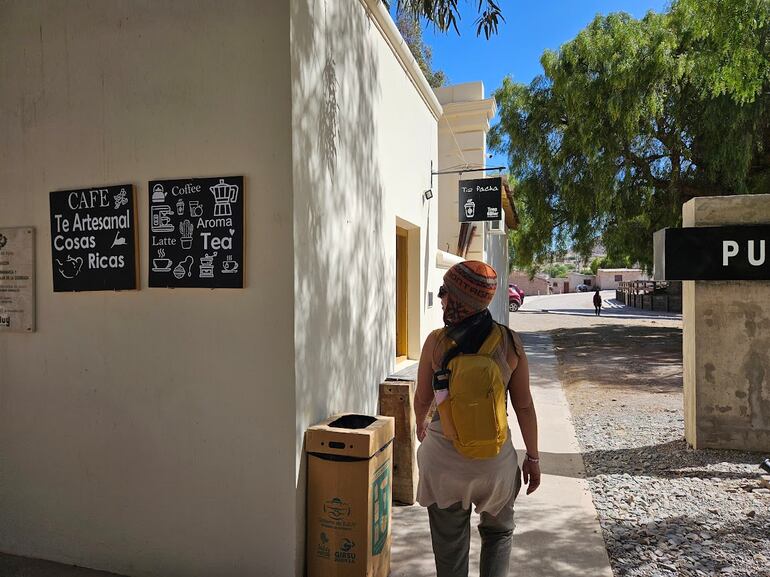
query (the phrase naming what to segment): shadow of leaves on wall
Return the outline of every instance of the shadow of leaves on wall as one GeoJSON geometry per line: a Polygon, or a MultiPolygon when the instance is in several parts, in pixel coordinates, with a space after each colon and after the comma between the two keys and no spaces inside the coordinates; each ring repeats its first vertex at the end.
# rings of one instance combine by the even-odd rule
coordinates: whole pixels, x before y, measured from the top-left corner
{"type": "Polygon", "coordinates": [[[327,56],[323,72],[323,104],[320,116],[319,133],[319,150],[323,158],[323,163],[328,173],[333,176],[336,171],[339,105],[337,100],[338,84],[335,61],[330,52],[327,56]]]}
{"type": "Polygon", "coordinates": [[[395,281],[395,241],[390,243],[383,230],[384,188],[378,139],[378,108],[382,92],[376,31],[358,2],[329,2],[325,5],[307,0],[297,0],[291,3],[293,181],[294,195],[295,390],[298,472],[296,497],[297,523],[298,574],[303,574],[305,488],[306,476],[302,442],[307,427],[330,415],[341,412],[376,413],[378,384],[389,373],[395,353],[394,304],[390,297],[395,281]]]}

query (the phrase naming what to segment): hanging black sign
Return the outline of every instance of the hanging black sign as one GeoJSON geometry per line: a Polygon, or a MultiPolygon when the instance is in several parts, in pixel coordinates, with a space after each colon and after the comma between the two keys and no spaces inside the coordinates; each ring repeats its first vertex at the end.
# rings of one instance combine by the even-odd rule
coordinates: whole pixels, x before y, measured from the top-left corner
{"type": "Polygon", "coordinates": [[[66,191],[50,192],[50,212],[53,276],[54,292],[77,291],[124,290],[137,289],[137,270],[135,246],[135,211],[133,185],[124,185],[66,191]]]}
{"type": "Polygon", "coordinates": [[[498,177],[459,181],[459,222],[490,221],[503,219],[502,206],[502,178],[498,177]]]}
{"type": "Polygon", "coordinates": [[[243,288],[243,176],[175,180],[151,181],[148,188],[149,196],[150,226],[149,287],[164,287],[243,288]]]}
{"type": "Polygon", "coordinates": [[[767,251],[770,250],[770,224],[760,226],[738,226],[671,228],[659,230],[654,235],[654,280],[770,280],[770,256],[767,251]]]}

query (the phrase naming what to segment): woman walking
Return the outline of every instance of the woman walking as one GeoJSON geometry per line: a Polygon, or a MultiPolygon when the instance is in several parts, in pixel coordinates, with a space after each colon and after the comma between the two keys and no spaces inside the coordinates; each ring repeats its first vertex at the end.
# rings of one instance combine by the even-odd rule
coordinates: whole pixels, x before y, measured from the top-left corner
{"type": "Polygon", "coordinates": [[[422,441],[417,454],[419,470],[418,503],[428,508],[432,542],[438,577],[468,577],[471,504],[481,516],[478,528],[482,540],[480,577],[507,577],[514,525],[514,501],[523,482],[528,485],[527,495],[538,488],[541,478],[537,438],[537,420],[530,392],[528,364],[520,338],[508,328],[493,321],[488,308],[496,290],[497,276],[493,268],[482,262],[466,261],[450,268],[439,291],[445,327],[431,333],[424,344],[419,364],[415,408],[418,438],[422,441]],[[526,457],[520,469],[505,415],[507,396],[511,399],[526,447],[526,457]],[[485,413],[478,411],[486,403],[485,413]]]}
{"type": "Polygon", "coordinates": [[[596,316],[600,316],[601,312],[602,304],[602,300],[600,292],[598,288],[595,291],[593,298],[593,304],[595,308],[595,312],[596,316]]]}

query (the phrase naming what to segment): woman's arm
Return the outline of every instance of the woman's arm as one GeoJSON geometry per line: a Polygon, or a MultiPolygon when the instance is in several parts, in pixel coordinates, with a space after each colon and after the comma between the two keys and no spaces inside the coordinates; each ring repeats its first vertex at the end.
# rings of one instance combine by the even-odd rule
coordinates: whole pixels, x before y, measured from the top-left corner
{"type": "Polygon", "coordinates": [[[414,406],[417,429],[417,436],[420,441],[424,439],[426,432],[426,420],[427,414],[432,404],[434,397],[432,386],[433,373],[432,358],[436,345],[436,341],[435,332],[430,333],[423,346],[418,367],[418,371],[414,406]]]}
{"type": "Polygon", "coordinates": [[[539,463],[538,434],[537,418],[530,390],[528,361],[521,342],[516,334],[515,338],[518,355],[518,362],[509,382],[509,391],[512,403],[519,425],[526,448],[527,455],[522,466],[522,470],[524,483],[528,485],[527,494],[531,493],[539,487],[541,475],[539,463]]]}

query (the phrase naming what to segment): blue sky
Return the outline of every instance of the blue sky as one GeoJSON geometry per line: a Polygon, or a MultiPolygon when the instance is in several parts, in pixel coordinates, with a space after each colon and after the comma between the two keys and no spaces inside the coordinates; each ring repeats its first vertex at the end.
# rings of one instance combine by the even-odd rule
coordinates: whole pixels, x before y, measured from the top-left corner
{"type": "MultiPolygon", "coordinates": [[[[436,34],[430,26],[424,30],[424,39],[433,49],[433,68],[445,71],[451,84],[482,80],[487,97],[500,86],[504,77],[509,74],[517,82],[528,83],[541,72],[540,57],[545,49],[558,49],[560,45],[570,40],[598,14],[624,11],[639,19],[649,11],[663,12],[670,6],[670,0],[537,0],[503,0],[498,2],[507,21],[501,25],[498,35],[487,41],[484,36],[476,37],[474,24],[477,0],[460,0],[458,3],[464,16],[459,25],[460,37],[454,31],[436,34]]],[[[506,165],[505,157],[495,157],[488,160],[488,166],[506,165]]]]}

